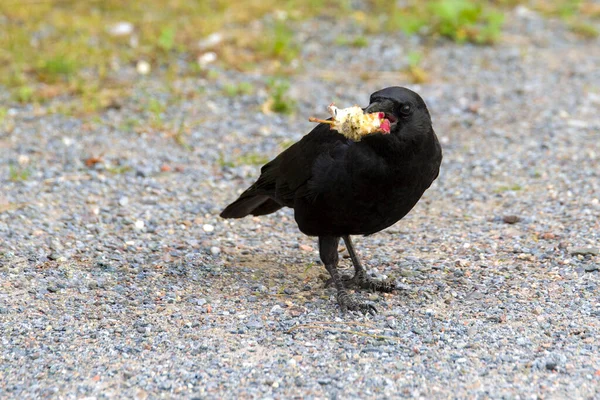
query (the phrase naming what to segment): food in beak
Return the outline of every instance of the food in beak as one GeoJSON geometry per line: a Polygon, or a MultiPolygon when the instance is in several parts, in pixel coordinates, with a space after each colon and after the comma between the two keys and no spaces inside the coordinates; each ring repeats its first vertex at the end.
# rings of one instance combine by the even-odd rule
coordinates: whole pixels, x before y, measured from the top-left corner
{"type": "Polygon", "coordinates": [[[329,105],[328,110],[332,116],[332,120],[324,120],[310,117],[308,121],[329,124],[331,129],[334,129],[347,138],[357,142],[365,136],[376,133],[389,134],[391,129],[391,122],[388,120],[383,112],[365,113],[361,107],[357,106],[342,109],[337,108],[333,103],[329,105]]]}

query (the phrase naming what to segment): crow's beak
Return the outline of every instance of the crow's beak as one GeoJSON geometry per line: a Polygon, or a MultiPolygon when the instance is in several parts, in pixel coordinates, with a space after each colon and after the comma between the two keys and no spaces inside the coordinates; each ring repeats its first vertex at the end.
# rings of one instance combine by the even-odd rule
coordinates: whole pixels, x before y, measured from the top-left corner
{"type": "Polygon", "coordinates": [[[398,119],[393,113],[391,105],[388,101],[384,100],[380,102],[374,102],[370,104],[364,110],[365,113],[383,112],[385,114],[385,118],[389,121],[392,128],[394,127],[398,120],[398,119]]]}
{"type": "Polygon", "coordinates": [[[374,102],[370,104],[364,109],[365,114],[366,113],[373,113],[379,111],[385,111],[381,109],[381,104],[378,102],[374,102]]]}

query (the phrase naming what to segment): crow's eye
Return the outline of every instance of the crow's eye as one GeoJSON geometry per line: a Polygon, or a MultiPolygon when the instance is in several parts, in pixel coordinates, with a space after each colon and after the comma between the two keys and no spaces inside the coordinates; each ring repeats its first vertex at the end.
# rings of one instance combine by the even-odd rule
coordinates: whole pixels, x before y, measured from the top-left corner
{"type": "Polygon", "coordinates": [[[401,114],[405,116],[407,116],[412,112],[412,108],[410,104],[404,104],[400,109],[401,114]]]}

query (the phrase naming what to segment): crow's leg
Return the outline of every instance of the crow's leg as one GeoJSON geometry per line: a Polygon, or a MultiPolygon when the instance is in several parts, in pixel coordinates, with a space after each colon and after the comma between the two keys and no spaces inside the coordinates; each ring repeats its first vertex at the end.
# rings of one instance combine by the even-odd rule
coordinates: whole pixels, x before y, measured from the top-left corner
{"type": "Polygon", "coordinates": [[[345,288],[342,280],[337,269],[338,261],[339,259],[337,250],[340,237],[328,236],[319,236],[319,245],[320,257],[330,275],[337,290],[337,300],[342,312],[351,311],[357,311],[374,314],[377,312],[374,306],[367,303],[362,303],[357,301],[350,297],[345,288]]]}
{"type": "Polygon", "coordinates": [[[364,268],[361,264],[357,256],[349,235],[345,235],[343,238],[355,270],[355,276],[346,281],[361,288],[375,291],[390,292],[395,289],[395,285],[393,281],[389,280],[385,281],[375,280],[369,277],[368,276],[364,268]]]}

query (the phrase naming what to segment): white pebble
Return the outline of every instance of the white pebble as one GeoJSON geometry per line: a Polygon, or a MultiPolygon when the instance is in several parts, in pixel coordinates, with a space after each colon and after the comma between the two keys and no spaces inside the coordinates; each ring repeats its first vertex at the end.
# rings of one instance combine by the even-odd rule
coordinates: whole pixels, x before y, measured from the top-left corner
{"type": "Polygon", "coordinates": [[[144,229],[145,224],[143,220],[137,220],[135,223],[135,228],[136,230],[140,230],[144,229]]]}
{"type": "Polygon", "coordinates": [[[567,121],[567,125],[571,127],[584,129],[588,127],[589,126],[588,122],[581,120],[571,119],[567,121]]]}
{"type": "Polygon", "coordinates": [[[223,39],[223,35],[220,33],[216,32],[209,35],[198,43],[198,47],[203,50],[213,47],[220,43],[223,39]]]}
{"type": "Polygon", "coordinates": [[[219,255],[221,253],[221,249],[218,247],[214,246],[210,248],[210,250],[211,254],[215,256],[219,255]]]}
{"type": "Polygon", "coordinates": [[[282,307],[278,305],[275,305],[271,308],[270,313],[273,314],[282,314],[283,312],[283,311],[282,307]]]}
{"type": "Polygon", "coordinates": [[[288,16],[288,14],[286,11],[280,10],[275,10],[274,13],[275,18],[278,20],[283,21],[287,20],[288,16]]]}
{"type": "Polygon", "coordinates": [[[128,197],[125,196],[119,199],[119,204],[122,206],[127,206],[129,202],[129,201],[128,197]]]}
{"type": "Polygon", "coordinates": [[[141,60],[137,62],[136,69],[138,73],[142,75],[146,75],[150,72],[151,68],[150,64],[147,61],[141,60]]]}
{"type": "Polygon", "coordinates": [[[26,165],[28,164],[30,160],[29,156],[28,156],[24,154],[19,154],[17,162],[18,160],[19,165],[26,165]]]}
{"type": "Polygon", "coordinates": [[[536,17],[536,13],[525,6],[521,5],[519,5],[514,10],[517,17],[522,18],[532,18],[536,17]]]}
{"type": "Polygon", "coordinates": [[[200,67],[203,68],[207,66],[207,65],[216,61],[217,57],[216,53],[212,52],[208,52],[203,54],[198,57],[197,61],[200,67]]]}
{"type": "Polygon", "coordinates": [[[204,105],[209,111],[214,112],[218,111],[219,110],[219,106],[215,103],[211,101],[206,101],[206,103],[204,103],[204,105]]]}
{"type": "Polygon", "coordinates": [[[291,358],[292,359],[289,359],[287,363],[288,363],[289,366],[294,367],[297,365],[297,361],[295,359],[291,358]]]}
{"type": "Polygon", "coordinates": [[[214,226],[210,224],[204,224],[203,226],[203,230],[206,232],[213,232],[214,230],[214,226]]]}
{"type": "Polygon", "coordinates": [[[123,21],[113,24],[108,30],[108,32],[113,36],[127,36],[131,34],[133,32],[134,28],[133,24],[129,22],[125,22],[123,21]]]}

